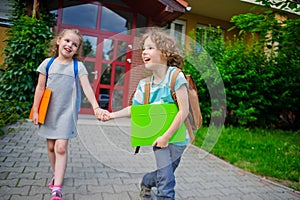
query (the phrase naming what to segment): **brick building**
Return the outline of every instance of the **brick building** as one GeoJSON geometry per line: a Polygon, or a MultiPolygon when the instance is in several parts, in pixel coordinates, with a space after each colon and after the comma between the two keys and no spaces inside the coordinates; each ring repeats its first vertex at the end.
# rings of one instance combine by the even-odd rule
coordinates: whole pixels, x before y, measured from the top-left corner
{"type": "MultiPolygon", "coordinates": [[[[221,0],[150,0],[102,0],[94,1],[72,0],[47,0],[47,5],[51,8],[51,12],[56,14],[57,25],[53,29],[57,33],[66,28],[76,28],[80,30],[84,38],[84,45],[88,51],[83,51],[84,62],[89,72],[89,79],[101,106],[110,110],[117,110],[128,104],[128,98],[136,86],[139,79],[145,76],[145,72],[141,60],[141,54],[138,43],[140,34],[144,32],[146,27],[155,26],[159,26],[167,28],[184,45],[191,30],[204,30],[203,41],[209,31],[208,26],[220,27],[223,32],[220,37],[230,37],[235,33],[225,31],[232,26],[230,22],[231,17],[238,14],[248,13],[253,6],[253,1],[226,0],[226,4],[221,0]]],[[[10,7],[6,5],[9,0],[4,0],[0,7],[0,52],[5,45],[5,31],[9,26],[8,16],[10,7]]],[[[90,106],[85,97],[83,97],[81,113],[92,113],[90,106]]],[[[3,64],[3,56],[0,56],[0,64],[3,64]]]]}

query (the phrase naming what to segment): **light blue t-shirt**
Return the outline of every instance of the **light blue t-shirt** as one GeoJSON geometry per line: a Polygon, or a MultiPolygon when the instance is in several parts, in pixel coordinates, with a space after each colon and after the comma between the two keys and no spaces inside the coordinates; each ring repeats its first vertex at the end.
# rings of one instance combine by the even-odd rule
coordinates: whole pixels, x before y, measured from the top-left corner
{"type": "MultiPolygon", "coordinates": [[[[170,84],[172,76],[172,75],[177,68],[178,67],[168,67],[168,69],[166,75],[162,81],[159,84],[153,85],[153,75],[151,76],[150,83],[150,89],[149,104],[159,104],[170,103],[174,103],[171,92],[170,88],[170,84]]],[[[132,100],[132,105],[140,105],[144,104],[144,98],[146,79],[141,79],[138,85],[135,93],[132,100]]],[[[175,87],[174,86],[175,92],[181,85],[185,84],[187,88],[188,87],[188,83],[183,73],[181,71],[177,76],[176,80],[175,87]]],[[[186,141],[182,142],[173,143],[173,144],[178,145],[185,145],[190,141],[189,138],[188,131],[186,131],[186,141]]]]}

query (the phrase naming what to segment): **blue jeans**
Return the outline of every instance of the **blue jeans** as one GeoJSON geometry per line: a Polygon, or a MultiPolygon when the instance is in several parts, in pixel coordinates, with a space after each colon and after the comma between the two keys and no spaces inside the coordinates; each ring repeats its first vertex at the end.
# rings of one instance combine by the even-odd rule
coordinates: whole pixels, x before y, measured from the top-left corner
{"type": "Polygon", "coordinates": [[[143,176],[142,182],[145,186],[149,188],[156,187],[157,189],[157,200],[175,200],[175,192],[174,188],[176,183],[174,173],[180,162],[181,158],[186,146],[178,146],[173,144],[169,144],[168,147],[161,149],[162,148],[152,147],[155,155],[157,170],[148,173],[143,176]]]}

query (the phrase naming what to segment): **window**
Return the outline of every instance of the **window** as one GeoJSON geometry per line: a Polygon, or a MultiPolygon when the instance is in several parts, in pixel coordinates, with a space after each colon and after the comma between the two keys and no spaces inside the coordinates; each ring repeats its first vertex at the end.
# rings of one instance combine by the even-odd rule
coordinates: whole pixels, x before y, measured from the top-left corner
{"type": "Polygon", "coordinates": [[[170,32],[173,37],[178,41],[180,41],[180,43],[183,47],[184,46],[185,40],[186,24],[186,22],[182,20],[174,20],[171,24],[170,28],[170,32]]]}
{"type": "Polygon", "coordinates": [[[96,56],[97,41],[97,37],[85,35],[83,35],[83,55],[84,57],[88,57],[95,58],[96,56]]]}
{"type": "Polygon", "coordinates": [[[111,32],[127,34],[131,34],[132,24],[133,18],[133,14],[129,12],[121,10],[114,9],[110,9],[106,7],[102,7],[101,21],[100,28],[102,30],[103,30],[111,32]]]}
{"type": "Polygon", "coordinates": [[[68,24],[78,26],[95,29],[96,28],[96,24],[98,12],[98,6],[93,4],[80,4],[82,5],[77,5],[63,8],[62,23],[64,24],[68,24]]]}
{"type": "Polygon", "coordinates": [[[12,9],[13,9],[10,5],[10,0],[3,0],[1,1],[0,10],[0,24],[3,25],[12,25],[10,21],[9,22],[9,17],[12,13],[12,9]]]}
{"type": "Polygon", "coordinates": [[[201,45],[205,45],[207,43],[211,41],[213,41],[217,39],[223,38],[224,32],[220,27],[216,28],[211,26],[207,26],[198,24],[197,26],[196,33],[196,38],[197,42],[201,44],[201,45]]]}

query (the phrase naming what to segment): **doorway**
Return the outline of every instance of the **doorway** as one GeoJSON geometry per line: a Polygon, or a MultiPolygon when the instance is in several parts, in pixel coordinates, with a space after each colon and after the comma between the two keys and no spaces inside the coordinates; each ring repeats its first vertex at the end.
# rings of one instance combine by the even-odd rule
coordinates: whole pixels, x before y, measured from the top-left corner
{"type": "MultiPolygon", "coordinates": [[[[131,9],[127,7],[123,7],[96,2],[80,4],[62,8],[58,10],[58,31],[67,28],[78,28],[83,36],[82,54],[83,62],[89,74],[88,78],[98,101],[100,107],[109,111],[118,110],[127,105],[128,89],[129,76],[124,75],[129,72],[131,64],[131,59],[132,41],[135,34],[132,30],[136,27],[136,22],[139,15],[131,9]],[[86,13],[83,15],[77,15],[74,13],[86,13]]],[[[80,114],[93,114],[93,110],[83,92],[80,114]]]]}

